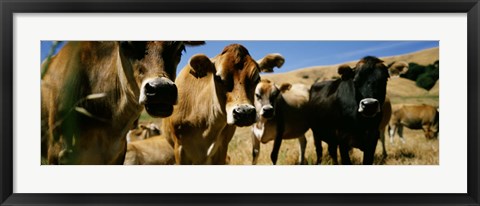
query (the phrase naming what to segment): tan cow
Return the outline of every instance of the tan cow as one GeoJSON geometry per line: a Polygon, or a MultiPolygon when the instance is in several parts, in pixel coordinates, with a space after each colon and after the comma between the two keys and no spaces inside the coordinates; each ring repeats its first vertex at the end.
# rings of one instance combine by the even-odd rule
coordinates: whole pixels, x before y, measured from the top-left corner
{"type": "Polygon", "coordinates": [[[409,64],[408,63],[404,61],[400,61],[396,62],[395,61],[387,65],[388,68],[390,77],[397,77],[408,72],[409,66],[409,64]]]}
{"type": "MultiPolygon", "coordinates": [[[[253,159],[252,164],[256,165],[260,151],[260,142],[264,143],[275,140],[279,134],[281,136],[277,138],[286,139],[298,138],[300,147],[299,154],[299,164],[305,164],[305,153],[306,143],[305,132],[309,129],[306,114],[305,106],[308,102],[309,98],[309,87],[302,84],[293,84],[285,83],[278,87],[274,83],[267,79],[262,79],[255,89],[255,103],[258,119],[256,123],[252,127],[252,131],[253,151],[252,149],[253,159]]],[[[271,158],[274,165],[276,163],[278,151],[272,151],[271,158]]]]}
{"type": "Polygon", "coordinates": [[[163,120],[162,129],[174,146],[176,163],[181,164],[226,164],[228,146],[237,126],[250,126],[256,121],[256,113],[253,104],[255,87],[260,80],[259,71],[270,70],[272,66],[283,66],[284,58],[277,54],[278,58],[264,58],[263,61],[257,62],[252,58],[246,48],[238,44],[227,45],[219,55],[211,59],[201,53],[191,57],[189,63],[180,73],[176,81],[179,89],[179,102],[174,108],[172,116],[163,120]]]}
{"type": "Polygon", "coordinates": [[[403,105],[398,109],[393,111],[391,121],[390,119],[389,128],[390,142],[393,143],[393,139],[396,131],[397,133],[397,130],[401,141],[404,143],[405,141],[403,137],[403,126],[407,127],[411,129],[423,129],[426,139],[433,139],[438,137],[439,127],[439,113],[436,107],[430,105],[423,104],[419,105],[403,105]]]}
{"type": "Polygon", "coordinates": [[[128,131],[128,132],[126,136],[127,143],[137,141],[146,139],[151,137],[156,136],[161,134],[161,132],[157,125],[153,123],[151,123],[146,125],[142,124],[138,124],[137,128],[128,131]]]}
{"type": "Polygon", "coordinates": [[[166,136],[158,135],[147,139],[131,142],[127,144],[127,150],[124,163],[126,165],[169,165],[175,163],[174,152],[173,148],[170,144],[164,137],[166,136]]]}
{"type": "Polygon", "coordinates": [[[47,156],[48,164],[123,164],[127,145],[125,136],[144,108],[151,116],[164,117],[171,115],[173,107],[177,100],[177,89],[173,81],[176,75],[176,69],[186,45],[198,45],[204,42],[93,42],[68,42],[50,62],[45,62],[41,67],[47,69],[41,84],[41,98],[42,142],[49,142],[42,145],[42,156],[47,156]]]}

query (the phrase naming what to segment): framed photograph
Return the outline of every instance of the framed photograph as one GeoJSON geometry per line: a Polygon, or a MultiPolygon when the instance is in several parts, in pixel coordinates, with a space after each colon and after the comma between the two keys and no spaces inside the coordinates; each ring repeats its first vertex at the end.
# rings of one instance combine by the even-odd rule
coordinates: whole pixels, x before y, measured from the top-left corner
{"type": "Polygon", "coordinates": [[[478,0],[456,1],[451,0],[421,1],[302,1],[264,0],[252,2],[236,1],[89,1],[85,2],[0,0],[2,23],[0,60],[1,64],[0,191],[0,205],[194,205],[226,204],[249,205],[439,205],[480,205],[479,180],[478,88],[479,8],[478,0]],[[146,152],[132,153],[144,145],[157,145],[163,153],[153,153],[146,159],[146,152]],[[203,116],[217,126],[196,127],[196,120],[203,116]],[[85,73],[79,65],[99,65],[95,73],[85,73]],[[204,137],[228,135],[228,141],[204,137]],[[267,127],[272,119],[277,121],[274,129],[267,127]],[[122,137],[107,144],[111,135],[122,137]],[[108,132],[91,132],[109,126],[108,132]],[[357,118],[349,119],[349,107],[357,118]],[[202,102],[199,96],[217,101],[202,102]],[[424,115],[418,120],[412,120],[413,115],[424,115]],[[136,144],[132,138],[145,139],[136,144]],[[156,135],[164,139],[147,138],[156,135]]]}

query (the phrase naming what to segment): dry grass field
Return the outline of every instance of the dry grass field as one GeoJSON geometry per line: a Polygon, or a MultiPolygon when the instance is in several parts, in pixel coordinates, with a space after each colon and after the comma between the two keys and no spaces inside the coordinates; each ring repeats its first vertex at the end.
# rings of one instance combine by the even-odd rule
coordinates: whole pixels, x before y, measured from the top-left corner
{"type": "MultiPolygon", "coordinates": [[[[404,128],[404,138],[407,140],[404,144],[400,141],[397,134],[394,140],[394,144],[390,144],[387,133],[386,140],[386,147],[388,156],[384,159],[382,155],[382,147],[380,141],[378,142],[375,157],[374,164],[399,165],[434,165],[439,163],[438,159],[439,155],[439,140],[427,140],[421,130],[411,130],[404,128]]],[[[250,135],[250,128],[238,128],[229,146],[230,164],[241,165],[250,165],[252,161],[252,143],[250,135]]],[[[277,164],[284,165],[291,165],[298,164],[299,146],[297,139],[291,140],[283,140],[279,153],[279,159],[277,164]]],[[[308,164],[315,164],[317,159],[313,142],[312,132],[309,130],[306,134],[307,139],[306,158],[308,164]]],[[[260,156],[258,160],[258,164],[263,165],[271,165],[270,154],[273,147],[273,141],[266,144],[262,144],[260,150],[260,156]]],[[[351,152],[352,164],[362,164],[363,152],[354,148],[351,152]]],[[[322,142],[323,148],[322,164],[332,164],[331,158],[329,157],[326,144],[322,142]]],[[[341,158],[339,152],[337,157],[341,158]]]]}
{"type": "MultiPolygon", "coordinates": [[[[425,138],[422,130],[411,130],[405,127],[404,136],[407,142],[403,144],[396,134],[394,144],[389,143],[388,133],[386,135],[386,147],[388,155],[385,159],[382,156],[382,149],[380,141],[378,142],[375,157],[374,164],[397,165],[434,165],[439,164],[439,140],[428,140],[425,138]]],[[[414,82],[407,79],[399,78],[391,78],[388,82],[387,93],[391,100],[394,107],[401,104],[419,104],[423,103],[438,106],[439,102],[439,82],[429,91],[423,89],[416,86],[414,82]]],[[[268,78],[280,85],[282,82],[311,84],[316,81],[330,79],[336,76],[338,65],[305,68],[285,73],[263,75],[262,78],[268,78]]],[[[237,165],[250,165],[252,161],[252,143],[250,127],[237,128],[233,138],[229,145],[230,164],[237,165]]],[[[413,62],[424,65],[430,64],[437,60],[439,56],[439,52],[438,48],[433,48],[405,55],[381,58],[387,63],[400,60],[408,62],[413,62]]],[[[277,164],[286,165],[292,165],[297,164],[299,151],[299,146],[298,142],[295,138],[294,140],[284,140],[280,149],[279,157],[277,164]]],[[[263,165],[271,165],[270,155],[273,145],[273,141],[266,144],[261,144],[260,155],[258,160],[258,164],[263,165]]],[[[312,132],[309,130],[306,135],[307,139],[306,159],[309,164],[314,164],[316,160],[315,148],[313,142],[312,132]]],[[[357,149],[352,149],[351,154],[352,164],[361,164],[362,160],[363,152],[357,149]]],[[[332,161],[328,154],[327,145],[323,143],[323,159],[322,164],[332,164],[332,161]]],[[[160,120],[153,120],[143,116],[143,121],[152,121],[159,122],[160,120]]],[[[357,62],[348,62],[347,64],[353,65],[357,62]]]]}

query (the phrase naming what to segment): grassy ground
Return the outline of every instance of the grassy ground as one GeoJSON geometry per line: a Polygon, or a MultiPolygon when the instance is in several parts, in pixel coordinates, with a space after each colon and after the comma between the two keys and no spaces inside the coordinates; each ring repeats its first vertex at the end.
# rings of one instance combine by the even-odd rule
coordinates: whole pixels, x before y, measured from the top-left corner
{"type": "MultiPolygon", "coordinates": [[[[434,165],[438,164],[439,150],[439,140],[427,140],[424,136],[422,130],[410,130],[406,128],[404,131],[404,136],[406,143],[401,143],[397,135],[394,140],[394,144],[390,144],[387,133],[386,140],[387,158],[382,159],[382,147],[380,141],[378,142],[375,157],[374,164],[399,165],[434,165]]],[[[252,143],[250,135],[250,128],[238,128],[229,146],[229,155],[231,159],[231,164],[247,165],[251,164],[252,158],[252,143]]],[[[277,164],[284,165],[293,165],[298,163],[299,148],[297,139],[291,140],[284,140],[280,149],[277,164]]],[[[306,134],[307,139],[306,158],[308,164],[312,164],[316,163],[316,156],[312,133],[309,130],[306,134]]],[[[273,141],[266,144],[262,144],[260,150],[260,156],[258,162],[261,165],[271,165],[270,155],[273,145],[273,141]]],[[[363,152],[357,149],[353,149],[350,155],[353,164],[362,164],[363,152]]],[[[332,159],[328,156],[327,144],[322,143],[323,147],[322,164],[332,164],[332,159]]]]}

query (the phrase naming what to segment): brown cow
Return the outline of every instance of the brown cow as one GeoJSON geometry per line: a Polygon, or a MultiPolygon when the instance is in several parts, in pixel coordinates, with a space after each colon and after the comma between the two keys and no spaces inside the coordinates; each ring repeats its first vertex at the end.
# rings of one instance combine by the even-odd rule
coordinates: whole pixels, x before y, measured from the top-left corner
{"type": "MultiPolygon", "coordinates": [[[[255,89],[255,105],[257,112],[258,120],[252,127],[252,131],[253,151],[252,149],[253,159],[252,164],[256,165],[260,150],[260,142],[265,143],[276,139],[277,135],[281,135],[281,139],[287,139],[298,138],[300,146],[299,155],[299,164],[305,163],[305,150],[307,141],[305,137],[305,132],[309,129],[307,120],[305,106],[308,102],[309,98],[309,87],[302,84],[293,84],[285,83],[278,87],[274,83],[267,79],[262,79],[255,89]]],[[[271,157],[273,164],[276,164],[278,151],[272,151],[271,157]]]]}
{"type": "Polygon", "coordinates": [[[157,125],[153,123],[147,124],[149,125],[139,124],[136,129],[129,130],[126,136],[127,142],[127,143],[137,141],[146,139],[151,137],[156,136],[161,134],[161,132],[157,125]]]}
{"type": "Polygon", "coordinates": [[[204,42],[68,42],[56,56],[52,57],[51,61],[43,64],[41,68],[47,68],[41,87],[42,129],[42,141],[48,140],[48,144],[43,144],[42,156],[47,156],[48,164],[123,164],[126,150],[126,134],[140,114],[144,107],[150,116],[165,117],[171,115],[173,107],[177,100],[177,89],[172,80],[175,79],[176,69],[186,45],[198,45],[204,42]]]}
{"type": "Polygon", "coordinates": [[[201,53],[191,57],[189,63],[180,73],[176,81],[179,89],[179,102],[174,108],[172,116],[163,120],[162,131],[167,135],[167,139],[174,145],[176,164],[226,164],[228,146],[237,126],[250,126],[256,121],[256,113],[253,104],[255,87],[260,80],[259,71],[270,70],[272,66],[280,67],[285,60],[277,54],[278,58],[264,58],[263,61],[257,62],[252,58],[246,48],[238,44],[228,45],[219,55],[211,59],[201,53]]]}
{"type": "Polygon", "coordinates": [[[436,107],[430,105],[422,104],[420,105],[403,105],[396,110],[392,112],[392,117],[389,124],[389,128],[390,142],[393,143],[393,139],[396,131],[398,131],[399,137],[403,144],[405,141],[403,137],[403,126],[407,127],[411,129],[423,129],[426,139],[433,139],[438,137],[439,127],[439,113],[436,107]]]}
{"type": "Polygon", "coordinates": [[[147,139],[131,142],[127,144],[127,150],[124,163],[126,165],[169,165],[175,163],[174,152],[173,148],[164,136],[158,135],[147,139]]]}

